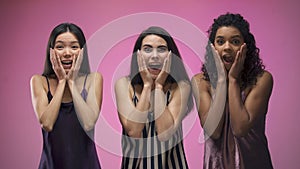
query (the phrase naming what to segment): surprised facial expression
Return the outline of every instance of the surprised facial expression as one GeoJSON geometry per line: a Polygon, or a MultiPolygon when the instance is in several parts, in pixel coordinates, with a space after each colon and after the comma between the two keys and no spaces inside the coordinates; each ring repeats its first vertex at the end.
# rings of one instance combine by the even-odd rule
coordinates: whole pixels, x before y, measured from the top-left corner
{"type": "Polygon", "coordinates": [[[54,50],[57,56],[60,58],[61,62],[62,65],[66,72],[67,73],[68,73],[72,66],[74,57],[75,59],[77,58],[80,51],[80,47],[79,43],[77,39],[73,34],[69,32],[65,32],[57,36],[54,46],[54,50]]]}
{"type": "Polygon", "coordinates": [[[156,78],[160,72],[163,66],[164,60],[165,60],[167,56],[169,51],[168,50],[167,42],[161,37],[156,35],[148,35],[143,39],[141,49],[141,53],[144,57],[147,67],[153,79],[157,79],[156,78]]]}
{"type": "Polygon", "coordinates": [[[217,30],[216,35],[214,42],[215,47],[219,54],[222,60],[227,71],[229,71],[232,65],[233,64],[237,53],[240,49],[244,42],[244,39],[241,33],[236,27],[230,26],[224,26],[222,27],[221,27],[217,30]]]}

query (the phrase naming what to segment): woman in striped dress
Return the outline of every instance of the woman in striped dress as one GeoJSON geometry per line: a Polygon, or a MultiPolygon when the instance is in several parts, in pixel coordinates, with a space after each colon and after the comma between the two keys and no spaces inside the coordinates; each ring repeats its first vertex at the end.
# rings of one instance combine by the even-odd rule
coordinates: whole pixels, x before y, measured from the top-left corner
{"type": "Polygon", "coordinates": [[[115,85],[115,89],[119,118],[123,128],[122,145],[122,149],[123,155],[121,168],[131,169],[142,168],[188,168],[183,145],[182,121],[193,106],[190,81],[181,59],[181,56],[173,39],[167,31],[159,27],[151,27],[141,33],[136,41],[132,55],[130,75],[119,79],[115,85]]]}

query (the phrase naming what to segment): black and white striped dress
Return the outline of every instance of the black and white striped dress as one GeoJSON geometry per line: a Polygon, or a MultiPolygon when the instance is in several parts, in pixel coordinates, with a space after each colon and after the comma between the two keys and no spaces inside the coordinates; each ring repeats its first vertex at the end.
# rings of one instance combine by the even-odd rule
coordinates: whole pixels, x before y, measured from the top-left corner
{"type": "MultiPolygon", "coordinates": [[[[157,133],[155,130],[155,122],[153,112],[150,112],[148,116],[148,121],[145,126],[142,132],[142,138],[133,138],[128,136],[128,135],[123,128],[122,145],[122,149],[123,155],[121,168],[124,169],[187,169],[188,167],[185,155],[182,139],[182,126],[178,127],[178,129],[168,141],[160,142],[157,137],[157,133]]],[[[135,105],[138,101],[134,89],[133,101],[135,105]]],[[[166,97],[167,99],[167,104],[168,106],[170,95],[170,91],[167,91],[166,97]]]]}

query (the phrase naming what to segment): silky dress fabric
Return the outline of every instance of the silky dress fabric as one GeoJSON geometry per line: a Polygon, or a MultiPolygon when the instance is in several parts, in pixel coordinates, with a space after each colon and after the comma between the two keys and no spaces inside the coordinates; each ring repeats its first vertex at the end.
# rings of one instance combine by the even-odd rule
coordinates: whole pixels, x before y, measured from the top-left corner
{"type": "MultiPolygon", "coordinates": [[[[122,145],[122,149],[123,155],[121,167],[123,169],[187,169],[188,165],[186,159],[182,139],[182,128],[181,124],[178,129],[168,141],[160,142],[157,137],[157,133],[155,130],[155,122],[153,112],[149,112],[148,117],[148,121],[143,129],[142,134],[142,138],[138,139],[133,138],[129,136],[123,128],[122,145]]],[[[138,100],[135,93],[135,88],[134,90],[134,95],[132,100],[136,106],[138,100]]],[[[170,95],[170,91],[167,91],[166,96],[167,104],[168,106],[170,95]]]]}
{"type": "MultiPolygon", "coordinates": [[[[43,149],[39,165],[39,169],[101,169],[97,154],[94,142],[87,134],[83,129],[77,117],[74,106],[73,102],[68,103],[61,103],[61,105],[57,119],[55,123],[51,132],[48,132],[42,129],[43,139],[43,149]]],[[[86,100],[87,94],[85,87],[87,76],[86,74],[83,88],[81,94],[84,100],[86,100]]],[[[50,91],[49,81],[46,76],[48,85],[48,95],[47,93],[49,103],[53,97],[50,91]]],[[[89,131],[89,135],[93,138],[94,130],[89,131]]]]}
{"type": "MultiPolygon", "coordinates": [[[[262,116],[253,127],[252,127],[247,135],[239,138],[234,136],[231,127],[229,109],[227,101],[224,111],[224,119],[223,130],[221,135],[219,139],[215,140],[211,138],[207,138],[205,142],[204,157],[204,169],[273,169],[272,163],[270,155],[268,148],[268,144],[267,139],[265,133],[265,125],[266,115],[262,116]]],[[[241,95],[244,102],[246,97],[243,91],[241,95]]]]}

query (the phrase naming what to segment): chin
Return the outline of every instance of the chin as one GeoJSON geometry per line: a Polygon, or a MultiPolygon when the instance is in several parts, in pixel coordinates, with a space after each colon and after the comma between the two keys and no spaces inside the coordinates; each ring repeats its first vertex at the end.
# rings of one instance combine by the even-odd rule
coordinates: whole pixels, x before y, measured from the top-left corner
{"type": "Polygon", "coordinates": [[[155,75],[151,74],[152,79],[155,80],[156,80],[156,79],[158,75],[155,75]]]}

